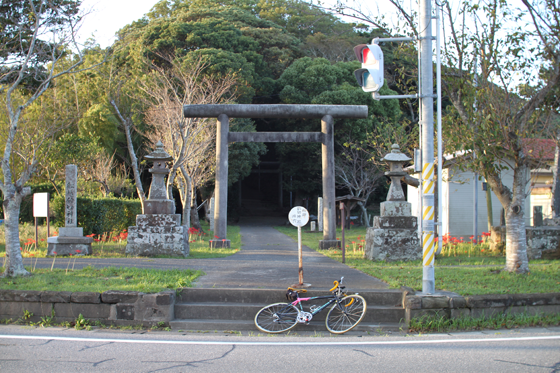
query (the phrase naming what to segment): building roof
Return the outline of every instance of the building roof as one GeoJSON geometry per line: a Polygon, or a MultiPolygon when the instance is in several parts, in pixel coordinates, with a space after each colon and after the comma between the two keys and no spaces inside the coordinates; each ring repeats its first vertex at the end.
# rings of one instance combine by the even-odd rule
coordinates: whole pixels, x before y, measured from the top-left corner
{"type": "Polygon", "coordinates": [[[539,139],[527,138],[523,139],[523,143],[525,150],[526,154],[532,158],[536,159],[547,160],[554,160],[556,144],[555,140],[549,139],[539,139]]]}
{"type": "MultiPolygon", "coordinates": [[[[556,144],[555,140],[547,139],[525,138],[523,140],[523,144],[526,155],[536,161],[554,161],[556,144]]],[[[468,157],[472,154],[470,150],[463,150],[451,154],[449,153],[443,155],[443,168],[446,168],[452,165],[457,158],[468,157]]],[[[414,168],[413,164],[405,168],[406,171],[413,172],[414,168]]],[[[434,162],[437,163],[437,158],[434,162]]]]}

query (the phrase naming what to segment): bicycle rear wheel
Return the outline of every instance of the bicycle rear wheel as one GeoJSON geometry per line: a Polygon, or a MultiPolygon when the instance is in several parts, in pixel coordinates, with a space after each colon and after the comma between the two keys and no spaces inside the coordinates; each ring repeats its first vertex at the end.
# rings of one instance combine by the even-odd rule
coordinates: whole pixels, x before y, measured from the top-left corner
{"type": "Polygon", "coordinates": [[[267,333],[280,333],[288,330],[294,327],[297,323],[298,309],[290,303],[275,303],[262,308],[256,315],[254,320],[257,327],[260,330],[267,333]]]}
{"type": "Polygon", "coordinates": [[[364,298],[359,295],[350,295],[343,298],[332,306],[327,315],[326,322],[326,327],[331,333],[338,334],[344,333],[352,329],[361,321],[365,314],[367,306],[364,298]]]}

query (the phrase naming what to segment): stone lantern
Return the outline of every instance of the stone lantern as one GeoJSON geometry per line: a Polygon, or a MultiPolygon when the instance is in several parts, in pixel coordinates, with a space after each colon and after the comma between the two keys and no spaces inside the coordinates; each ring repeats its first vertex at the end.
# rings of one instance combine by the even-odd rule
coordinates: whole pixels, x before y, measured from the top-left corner
{"type": "Polygon", "coordinates": [[[403,169],[403,164],[411,160],[411,159],[401,152],[398,144],[393,144],[391,152],[386,155],[382,160],[388,162],[390,171],[384,173],[391,178],[391,183],[387,197],[387,201],[405,201],[404,194],[401,184],[400,179],[407,174],[403,169]]]}
{"type": "Polygon", "coordinates": [[[144,214],[136,216],[136,226],[129,227],[126,253],[130,255],[141,256],[169,255],[188,257],[190,247],[188,241],[187,227],[181,226],[181,214],[175,214],[175,204],[168,194],[165,178],[170,172],[165,163],[173,159],[164,149],[162,144],[159,140],[153,152],[144,157],[154,163],[149,171],[152,175],[152,181],[150,186],[148,199],[144,202],[144,214]]]}
{"type": "Polygon", "coordinates": [[[371,260],[384,261],[415,260],[421,258],[421,249],[418,234],[417,216],[411,216],[411,204],[405,200],[400,179],[407,174],[403,169],[403,165],[412,159],[401,153],[398,145],[394,144],[391,151],[382,160],[388,162],[390,170],[384,174],[391,178],[391,183],[386,201],[380,204],[380,216],[374,216],[373,228],[368,228],[366,235],[366,247],[364,251],[365,257],[371,260]]]}
{"type": "Polygon", "coordinates": [[[153,166],[149,171],[152,175],[152,181],[150,186],[148,198],[145,204],[145,214],[175,214],[175,205],[173,200],[169,198],[165,180],[165,177],[171,172],[166,166],[167,162],[173,159],[164,149],[161,141],[157,141],[156,148],[153,152],[143,157],[147,160],[153,162],[153,166]]]}

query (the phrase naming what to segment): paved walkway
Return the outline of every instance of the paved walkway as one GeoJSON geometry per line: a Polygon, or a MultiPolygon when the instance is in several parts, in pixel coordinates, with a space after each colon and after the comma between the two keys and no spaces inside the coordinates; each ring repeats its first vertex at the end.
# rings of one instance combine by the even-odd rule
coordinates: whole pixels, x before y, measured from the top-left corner
{"type": "MultiPolygon", "coordinates": [[[[173,269],[193,269],[205,271],[206,275],[199,277],[194,287],[207,288],[240,288],[283,289],[298,282],[298,267],[297,242],[276,230],[271,226],[281,224],[285,221],[269,218],[245,219],[240,222],[242,241],[242,249],[237,253],[225,258],[203,259],[171,259],[129,258],[107,259],[83,258],[71,259],[71,264],[78,268],[90,265],[98,267],[115,266],[132,266],[142,268],[173,269]]],[[[340,263],[304,246],[303,255],[304,283],[312,285],[308,288],[315,290],[331,289],[333,281],[344,275],[344,283],[351,291],[360,291],[389,288],[387,284],[375,278],[340,263]]],[[[67,268],[69,258],[56,258],[55,268],[67,268]]],[[[36,267],[51,267],[52,258],[40,258],[36,267]]],[[[30,261],[26,258],[23,265],[30,265],[30,261]]]]}

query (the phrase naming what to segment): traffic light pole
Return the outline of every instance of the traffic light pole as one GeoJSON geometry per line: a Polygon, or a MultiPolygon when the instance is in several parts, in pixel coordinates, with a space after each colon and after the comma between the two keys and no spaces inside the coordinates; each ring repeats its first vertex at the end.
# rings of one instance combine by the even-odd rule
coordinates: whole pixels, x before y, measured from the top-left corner
{"type": "Polygon", "coordinates": [[[423,274],[422,291],[426,294],[433,294],[435,290],[435,280],[434,265],[435,247],[434,220],[435,216],[434,195],[435,184],[434,179],[435,172],[434,163],[434,136],[433,103],[434,94],[433,87],[432,42],[432,23],[431,0],[419,0],[419,38],[418,42],[420,54],[420,115],[422,163],[422,224],[423,274]]]}
{"type": "Polygon", "coordinates": [[[362,64],[362,68],[354,71],[357,82],[365,92],[371,92],[374,100],[387,99],[399,99],[406,98],[419,99],[419,121],[421,141],[421,197],[419,203],[421,207],[421,217],[420,226],[422,230],[423,274],[423,294],[435,294],[435,284],[434,261],[436,252],[435,237],[435,225],[439,226],[438,232],[440,236],[439,244],[441,245],[441,198],[438,198],[439,223],[435,224],[435,184],[434,179],[437,172],[439,185],[441,190],[442,157],[441,150],[441,91],[439,43],[440,14],[439,9],[436,17],[438,34],[437,43],[438,87],[436,96],[433,89],[432,40],[432,18],[431,0],[419,0],[419,22],[418,27],[419,33],[417,38],[376,38],[372,40],[372,44],[361,44],[353,48],[356,56],[362,64]],[[418,94],[406,95],[380,95],[379,90],[383,85],[383,54],[377,43],[386,41],[417,41],[419,54],[419,87],[418,94]],[[438,166],[436,171],[434,164],[434,113],[433,106],[435,97],[438,97],[438,166]]]}

